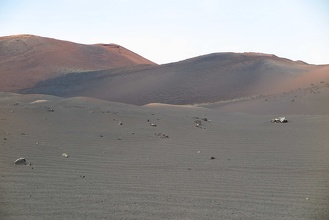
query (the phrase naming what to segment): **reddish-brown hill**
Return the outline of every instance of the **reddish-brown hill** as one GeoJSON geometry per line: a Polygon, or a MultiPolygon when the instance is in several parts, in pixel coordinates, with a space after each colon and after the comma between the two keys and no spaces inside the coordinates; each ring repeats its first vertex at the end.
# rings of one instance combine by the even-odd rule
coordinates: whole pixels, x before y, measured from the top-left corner
{"type": "Polygon", "coordinates": [[[91,71],[104,69],[108,69],[143,64],[149,64],[154,65],[154,63],[127,49],[121,46],[113,44],[106,44],[86,45],[65,41],[42,37],[31,35],[17,35],[13,36],[0,37],[0,91],[16,91],[20,89],[28,88],[33,86],[38,82],[59,76],[67,73],[91,71]]]}

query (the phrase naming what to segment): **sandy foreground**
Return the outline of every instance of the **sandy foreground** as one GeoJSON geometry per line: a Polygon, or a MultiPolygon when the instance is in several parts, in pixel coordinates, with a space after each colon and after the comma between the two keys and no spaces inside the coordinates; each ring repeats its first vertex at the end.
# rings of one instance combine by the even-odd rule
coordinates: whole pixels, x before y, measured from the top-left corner
{"type": "Polygon", "coordinates": [[[278,115],[257,115],[237,113],[227,113],[203,108],[160,105],[152,105],[140,107],[85,98],[62,99],[57,97],[41,95],[18,95],[10,93],[0,93],[0,219],[300,219],[329,219],[329,115],[285,115],[290,122],[283,124],[274,124],[269,121],[278,115]],[[23,156],[30,165],[14,165],[14,161],[23,156]],[[63,152],[67,154],[68,158],[62,156],[63,152]],[[195,125],[201,121],[200,127],[195,125]]]}

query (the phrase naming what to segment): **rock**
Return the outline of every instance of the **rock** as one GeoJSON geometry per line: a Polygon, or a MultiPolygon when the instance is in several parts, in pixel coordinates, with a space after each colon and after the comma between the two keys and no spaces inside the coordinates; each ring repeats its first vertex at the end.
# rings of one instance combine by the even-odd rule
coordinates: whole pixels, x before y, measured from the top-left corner
{"type": "Polygon", "coordinates": [[[70,156],[66,153],[63,153],[62,155],[63,157],[68,158],[70,156]]]}
{"type": "Polygon", "coordinates": [[[273,119],[270,121],[273,123],[286,123],[289,121],[284,117],[278,117],[273,119]]]}
{"type": "Polygon", "coordinates": [[[214,157],[209,158],[212,160],[213,160],[216,158],[214,157]]]}
{"type": "Polygon", "coordinates": [[[27,165],[26,159],[24,158],[19,158],[13,163],[16,165],[27,165]]]}
{"type": "Polygon", "coordinates": [[[117,140],[122,140],[122,138],[120,137],[118,137],[117,140]]]}
{"type": "Polygon", "coordinates": [[[121,121],[117,124],[119,125],[123,125],[123,123],[121,121]]]}
{"type": "Polygon", "coordinates": [[[150,126],[155,127],[158,125],[151,123],[150,122],[150,126]]]}

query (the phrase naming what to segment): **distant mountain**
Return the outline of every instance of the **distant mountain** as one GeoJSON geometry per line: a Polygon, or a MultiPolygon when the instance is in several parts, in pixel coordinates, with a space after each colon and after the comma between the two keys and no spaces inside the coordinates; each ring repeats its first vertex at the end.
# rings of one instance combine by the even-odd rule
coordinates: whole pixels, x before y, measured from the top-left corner
{"type": "Polygon", "coordinates": [[[31,35],[16,35],[14,36],[0,37],[0,91],[16,91],[34,86],[38,82],[58,76],[62,76],[67,73],[91,71],[98,70],[145,64],[150,65],[156,64],[127,49],[121,46],[113,44],[106,44],[86,45],[31,35]]]}
{"type": "Polygon", "coordinates": [[[321,66],[311,65],[300,61],[296,62],[273,55],[257,53],[215,53],[188,59],[183,61],[157,66],[152,66],[126,67],[107,70],[66,74],[52,79],[41,82],[29,89],[22,90],[23,93],[39,93],[48,94],[66,97],[81,96],[93,97],[106,100],[141,105],[152,103],[183,104],[190,104],[214,102],[250,96],[282,92],[292,89],[299,86],[294,81],[321,68],[321,66]]]}

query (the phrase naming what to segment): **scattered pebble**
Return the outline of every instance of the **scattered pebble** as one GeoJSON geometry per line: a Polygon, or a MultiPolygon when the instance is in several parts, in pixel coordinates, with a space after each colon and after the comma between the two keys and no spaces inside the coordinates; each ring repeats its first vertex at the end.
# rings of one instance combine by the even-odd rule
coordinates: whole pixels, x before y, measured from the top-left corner
{"type": "Polygon", "coordinates": [[[98,135],[101,137],[103,137],[103,135],[98,135]]]}
{"type": "Polygon", "coordinates": [[[212,160],[213,160],[216,158],[214,157],[209,158],[212,160]]]}
{"type": "Polygon", "coordinates": [[[158,125],[151,123],[150,122],[150,126],[155,127],[158,125]]]}
{"type": "Polygon", "coordinates": [[[118,137],[117,140],[122,140],[122,138],[120,137],[118,137]]]}
{"type": "Polygon", "coordinates": [[[117,124],[119,125],[123,125],[123,123],[121,121],[117,124]]]}
{"type": "Polygon", "coordinates": [[[19,158],[13,163],[16,165],[27,165],[26,159],[24,158],[19,158]]]}
{"type": "Polygon", "coordinates": [[[54,112],[54,109],[53,109],[49,107],[45,107],[45,109],[49,112],[54,112]]]}
{"type": "Polygon", "coordinates": [[[155,133],[155,135],[162,139],[170,138],[169,137],[169,136],[163,133],[155,133]]]}

